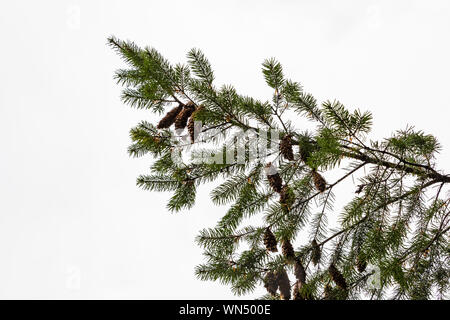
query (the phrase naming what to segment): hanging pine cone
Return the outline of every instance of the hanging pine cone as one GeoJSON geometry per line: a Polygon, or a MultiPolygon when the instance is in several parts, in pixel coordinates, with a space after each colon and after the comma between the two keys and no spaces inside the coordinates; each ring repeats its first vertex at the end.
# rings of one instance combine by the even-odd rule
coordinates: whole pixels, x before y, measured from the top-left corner
{"type": "Polygon", "coordinates": [[[332,263],[328,269],[330,275],[332,279],[336,284],[338,287],[344,290],[347,290],[347,284],[345,279],[338,269],[332,263]]]}
{"type": "Polygon", "coordinates": [[[203,109],[203,108],[201,105],[198,109],[193,112],[189,119],[187,126],[191,141],[192,144],[193,142],[194,144],[195,140],[200,132],[201,128],[198,124],[196,127],[195,116],[195,115],[203,109]]]}
{"type": "Polygon", "coordinates": [[[283,188],[283,180],[282,180],[280,175],[276,170],[276,168],[271,164],[273,163],[269,162],[264,169],[265,169],[267,177],[268,182],[269,180],[269,185],[271,186],[274,191],[280,193],[283,188]]]}
{"type": "Polygon", "coordinates": [[[324,192],[326,188],[326,182],[325,180],[317,171],[313,170],[312,173],[314,183],[317,190],[321,192],[324,192]]]}
{"type": "Polygon", "coordinates": [[[277,272],[278,287],[280,292],[281,299],[285,300],[289,300],[291,298],[290,285],[289,277],[284,269],[282,269],[277,272]]]}
{"type": "Polygon", "coordinates": [[[277,252],[277,241],[275,237],[271,231],[269,227],[267,227],[264,234],[263,241],[266,248],[269,252],[277,252]]]}
{"type": "Polygon", "coordinates": [[[291,208],[295,200],[295,196],[292,190],[292,189],[289,188],[289,186],[285,185],[282,189],[280,193],[280,199],[279,201],[282,207],[283,211],[287,212],[290,211],[291,208]]]}
{"type": "Polygon", "coordinates": [[[175,124],[175,129],[178,130],[182,130],[186,127],[187,123],[188,120],[192,113],[194,112],[195,108],[194,104],[191,101],[184,106],[182,111],[177,115],[174,122],[175,124]]]}
{"type": "Polygon", "coordinates": [[[272,175],[268,176],[269,183],[271,187],[272,187],[274,191],[280,193],[282,189],[282,180],[279,174],[277,173],[274,175],[272,175]]]}
{"type": "Polygon", "coordinates": [[[286,160],[292,161],[294,160],[294,156],[293,152],[291,135],[285,135],[281,141],[279,147],[280,152],[286,160]]]}
{"type": "Polygon", "coordinates": [[[301,295],[300,291],[301,287],[301,283],[300,285],[298,280],[294,286],[293,291],[292,297],[293,295],[293,300],[304,300],[302,296],[301,295]]]}
{"type": "Polygon", "coordinates": [[[266,166],[265,169],[269,184],[275,192],[281,193],[282,189],[282,179],[278,172],[276,172],[276,170],[274,166],[269,162],[266,166]]]}
{"type": "Polygon", "coordinates": [[[311,261],[312,261],[314,265],[316,265],[320,262],[321,254],[321,250],[315,239],[314,239],[311,244],[312,248],[312,252],[311,261]]]}
{"type": "Polygon", "coordinates": [[[367,266],[367,263],[362,257],[358,256],[356,261],[356,265],[357,269],[360,273],[364,272],[367,266]]]}
{"type": "Polygon", "coordinates": [[[282,243],[282,252],[285,257],[288,261],[293,261],[295,258],[295,253],[292,245],[289,240],[284,240],[282,243]]]}
{"type": "Polygon", "coordinates": [[[301,284],[305,284],[306,280],[306,272],[301,262],[300,258],[295,259],[294,272],[296,278],[300,283],[301,284]]]}
{"type": "Polygon", "coordinates": [[[157,126],[157,129],[163,129],[168,128],[174,123],[176,118],[182,110],[183,109],[183,105],[182,104],[178,104],[180,105],[170,110],[159,122],[157,126]]]}
{"type": "Polygon", "coordinates": [[[278,283],[277,276],[272,271],[268,271],[264,279],[264,286],[270,295],[271,294],[272,296],[276,296],[277,289],[278,287],[278,283]]]}

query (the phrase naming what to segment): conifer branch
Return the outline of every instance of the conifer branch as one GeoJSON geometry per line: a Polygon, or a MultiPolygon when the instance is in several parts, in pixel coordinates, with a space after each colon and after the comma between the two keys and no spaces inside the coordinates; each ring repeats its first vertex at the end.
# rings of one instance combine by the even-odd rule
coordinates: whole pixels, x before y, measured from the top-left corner
{"type": "Polygon", "coordinates": [[[448,193],[450,176],[437,169],[434,160],[440,146],[435,138],[409,127],[380,142],[366,140],[372,124],[371,112],[350,111],[339,101],[318,103],[311,94],[304,92],[300,84],[285,78],[281,64],[273,58],[264,61],[262,71],[267,84],[275,91],[271,100],[263,102],[240,94],[231,86],[214,87],[214,71],[201,50],[193,49],[188,53],[188,64],[172,66],[159,52],[151,48],[140,49],[135,43],[110,37],[107,42],[124,60],[129,68],[116,71],[115,80],[123,86],[122,101],[133,107],[150,109],[154,114],[167,113],[156,126],[144,120],[129,132],[133,143],[129,148],[129,155],[137,157],[150,154],[155,158],[150,175],[141,175],[137,180],[138,186],[151,191],[173,191],[167,207],[172,211],[188,209],[194,205],[198,186],[204,183],[225,179],[211,194],[214,204],[230,204],[230,208],[216,227],[202,230],[196,241],[205,251],[206,263],[197,267],[196,274],[201,280],[218,280],[230,285],[235,294],[249,293],[262,282],[273,298],[290,298],[292,287],[294,299],[346,299],[350,297],[387,298],[386,293],[395,288],[394,298],[429,298],[436,292],[443,297],[450,289],[450,254],[442,243],[449,230],[448,193]],[[195,148],[211,144],[210,154],[222,156],[229,146],[242,147],[246,152],[241,160],[228,163],[176,163],[172,156],[175,150],[197,154],[195,148]],[[359,179],[354,198],[340,211],[337,225],[328,227],[328,215],[336,213],[333,201],[339,185],[350,177],[359,179]],[[250,138],[235,144],[237,130],[252,130],[258,139],[265,137],[266,149],[272,145],[262,158],[250,157],[250,138]],[[375,291],[368,288],[366,281],[373,273],[363,271],[369,262],[379,267],[383,281],[375,291]],[[317,129],[301,132],[288,110],[315,123],[317,129]],[[204,125],[201,134],[216,129],[220,132],[198,140],[192,125],[198,116],[204,125]],[[332,184],[326,182],[327,170],[346,169],[332,184]],[[264,225],[240,227],[246,219],[257,215],[264,225]],[[172,139],[181,137],[188,120],[190,143],[184,144],[172,139]],[[299,234],[308,236],[312,243],[301,243],[299,234]],[[297,282],[289,279],[294,263],[297,282]],[[263,135],[259,128],[270,130],[270,136],[263,135]],[[170,128],[173,123],[178,131],[174,134],[170,128]],[[233,141],[221,143],[228,135],[233,141]],[[271,171],[274,163],[280,169],[271,171]],[[282,141],[274,140],[280,133],[282,141]],[[317,265],[327,266],[322,271],[317,265]],[[438,186],[434,192],[430,186],[438,186]]]}

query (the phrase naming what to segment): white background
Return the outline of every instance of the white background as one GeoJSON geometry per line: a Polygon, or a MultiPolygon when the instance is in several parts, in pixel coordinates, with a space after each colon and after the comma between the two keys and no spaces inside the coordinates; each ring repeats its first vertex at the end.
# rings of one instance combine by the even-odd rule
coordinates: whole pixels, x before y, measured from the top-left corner
{"type": "MultiPolygon", "coordinates": [[[[218,83],[233,83],[239,92],[263,99],[270,97],[260,72],[260,63],[271,55],[282,61],[287,76],[301,83],[320,100],[337,98],[350,108],[370,109],[374,116],[373,138],[387,137],[396,129],[402,129],[411,124],[437,136],[444,147],[437,162],[440,169],[450,173],[449,90],[450,58],[450,1],[360,1],[106,1],[56,1],[1,1],[0,10],[0,298],[234,298],[229,288],[213,282],[202,282],[194,278],[194,266],[202,261],[201,251],[193,242],[200,228],[213,226],[226,209],[212,206],[205,191],[193,211],[169,214],[164,207],[169,195],[145,192],[134,186],[137,175],[148,171],[150,159],[130,159],[125,151],[129,143],[128,130],[142,119],[150,120],[148,112],[134,110],[122,105],[119,99],[120,89],[112,79],[114,69],[125,66],[106,44],[107,36],[112,35],[156,48],[173,62],[183,62],[187,51],[193,47],[202,48],[214,66],[218,83]]],[[[263,291],[259,290],[247,298],[257,297],[263,291]]]]}

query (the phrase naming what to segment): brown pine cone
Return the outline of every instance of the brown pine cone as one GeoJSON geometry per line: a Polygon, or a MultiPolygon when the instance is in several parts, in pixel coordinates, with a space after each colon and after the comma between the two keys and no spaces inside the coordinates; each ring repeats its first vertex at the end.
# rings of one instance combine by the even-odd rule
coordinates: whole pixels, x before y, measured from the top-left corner
{"type": "Polygon", "coordinates": [[[288,261],[293,261],[295,258],[295,253],[292,245],[289,240],[286,240],[282,242],[282,252],[285,257],[288,261]]]}
{"type": "Polygon", "coordinates": [[[273,273],[275,272],[269,271],[266,275],[264,279],[264,286],[270,295],[275,296],[278,288],[278,280],[276,274],[273,273]]]}
{"type": "Polygon", "coordinates": [[[300,291],[301,287],[301,283],[300,285],[298,280],[294,286],[293,291],[292,297],[293,295],[293,300],[304,300],[302,296],[301,295],[300,291]]]}
{"type": "Polygon", "coordinates": [[[271,231],[270,228],[266,228],[263,238],[263,241],[266,248],[269,252],[277,252],[277,241],[275,237],[271,231]]]}
{"type": "Polygon", "coordinates": [[[194,143],[197,137],[201,130],[201,129],[202,128],[197,125],[196,127],[195,119],[195,115],[203,109],[203,107],[199,107],[198,109],[194,111],[189,119],[187,126],[191,141],[191,143],[194,143]]]}
{"type": "Polygon", "coordinates": [[[175,107],[168,112],[166,114],[159,122],[157,126],[157,129],[163,129],[168,128],[174,123],[176,118],[183,108],[183,106],[184,105],[180,104],[176,107],[175,107]]]}
{"type": "Polygon", "coordinates": [[[300,259],[298,257],[295,261],[294,269],[294,273],[296,278],[300,283],[301,284],[305,284],[306,280],[306,272],[300,259]]]}
{"type": "Polygon", "coordinates": [[[345,279],[341,273],[332,263],[328,269],[330,275],[332,279],[336,284],[339,287],[344,290],[347,290],[347,284],[345,279]]]}
{"type": "Polygon", "coordinates": [[[182,111],[177,115],[174,122],[175,124],[175,129],[177,130],[181,130],[185,128],[187,124],[187,122],[192,113],[194,112],[195,108],[194,104],[191,102],[189,103],[188,103],[184,106],[182,111]]]}
{"type": "Polygon", "coordinates": [[[294,156],[293,152],[291,135],[285,135],[283,139],[281,141],[279,145],[279,149],[284,158],[290,161],[292,161],[294,160],[294,156]]]}
{"type": "Polygon", "coordinates": [[[314,183],[317,190],[321,192],[321,193],[325,191],[326,187],[326,182],[325,180],[317,171],[313,170],[312,173],[314,183]]]}
{"type": "Polygon", "coordinates": [[[276,174],[268,176],[269,185],[273,188],[274,191],[280,193],[282,190],[282,179],[278,173],[276,173],[276,174]]]}
{"type": "Polygon", "coordinates": [[[289,300],[291,298],[290,285],[289,277],[284,269],[282,269],[277,272],[278,286],[280,293],[280,295],[281,299],[285,300],[289,300]]]}
{"type": "Polygon", "coordinates": [[[270,186],[271,186],[274,191],[280,193],[282,190],[282,179],[278,172],[277,172],[275,167],[273,166],[271,162],[267,163],[264,169],[265,169],[266,175],[270,186]]]}
{"type": "Polygon", "coordinates": [[[312,248],[312,252],[311,261],[312,261],[314,265],[316,265],[320,262],[321,254],[321,250],[317,243],[315,239],[314,239],[311,244],[312,248]]]}

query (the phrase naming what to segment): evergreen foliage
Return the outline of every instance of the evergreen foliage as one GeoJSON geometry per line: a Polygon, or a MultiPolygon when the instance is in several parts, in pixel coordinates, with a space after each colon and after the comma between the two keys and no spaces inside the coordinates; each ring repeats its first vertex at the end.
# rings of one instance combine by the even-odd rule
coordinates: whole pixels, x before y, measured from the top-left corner
{"type": "MultiPolygon", "coordinates": [[[[436,168],[435,157],[441,147],[433,136],[409,127],[382,141],[368,140],[373,118],[370,112],[351,111],[338,101],[326,101],[321,104],[298,83],[286,78],[280,63],[272,58],[263,62],[262,71],[265,81],[274,93],[270,101],[262,101],[240,94],[230,85],[216,87],[213,69],[203,53],[194,48],[187,54],[187,64],[172,65],[154,48],[141,48],[131,42],[110,37],[108,41],[128,65],[127,69],[116,70],[115,78],[124,88],[121,97],[124,103],[159,115],[166,114],[159,126],[143,121],[130,131],[132,143],[128,151],[132,157],[141,157],[149,153],[155,159],[149,173],[138,177],[137,185],[145,190],[174,192],[166,207],[171,211],[189,209],[194,205],[198,187],[203,184],[220,181],[211,193],[212,202],[217,205],[228,205],[228,210],[215,227],[202,229],[196,240],[203,249],[205,261],[195,269],[198,279],[217,281],[229,285],[235,294],[247,294],[260,285],[268,289],[265,299],[289,299],[292,293],[293,299],[428,299],[448,297],[450,280],[449,213],[449,176],[436,168]],[[225,138],[232,136],[234,129],[253,130],[260,139],[263,132],[280,132],[281,146],[271,133],[265,137],[269,154],[275,156],[272,164],[264,159],[254,159],[246,152],[240,162],[194,162],[195,155],[207,152],[219,159],[226,158],[222,151],[229,149],[225,138]],[[354,198],[341,209],[333,207],[334,193],[342,181],[350,179],[358,174],[354,198]],[[180,117],[177,128],[184,129],[193,111],[195,119],[203,122],[202,135],[194,139],[191,118],[188,126],[191,139],[185,142],[176,139],[180,134],[169,127],[180,117]],[[173,151],[183,153],[192,150],[191,160],[177,164],[173,157],[173,151]],[[290,119],[312,122],[314,129],[300,131],[290,119]],[[329,170],[339,170],[341,177],[333,181],[325,178],[329,170]],[[260,225],[245,224],[249,217],[259,217],[260,225]],[[379,285],[371,285],[370,280],[376,272],[379,278],[379,285]],[[338,217],[337,224],[328,224],[328,217],[338,217]],[[276,165],[276,172],[267,172],[270,165],[276,165]],[[214,135],[206,134],[215,130],[219,132],[214,135]]],[[[248,151],[250,139],[242,139],[240,147],[248,151]]]]}

